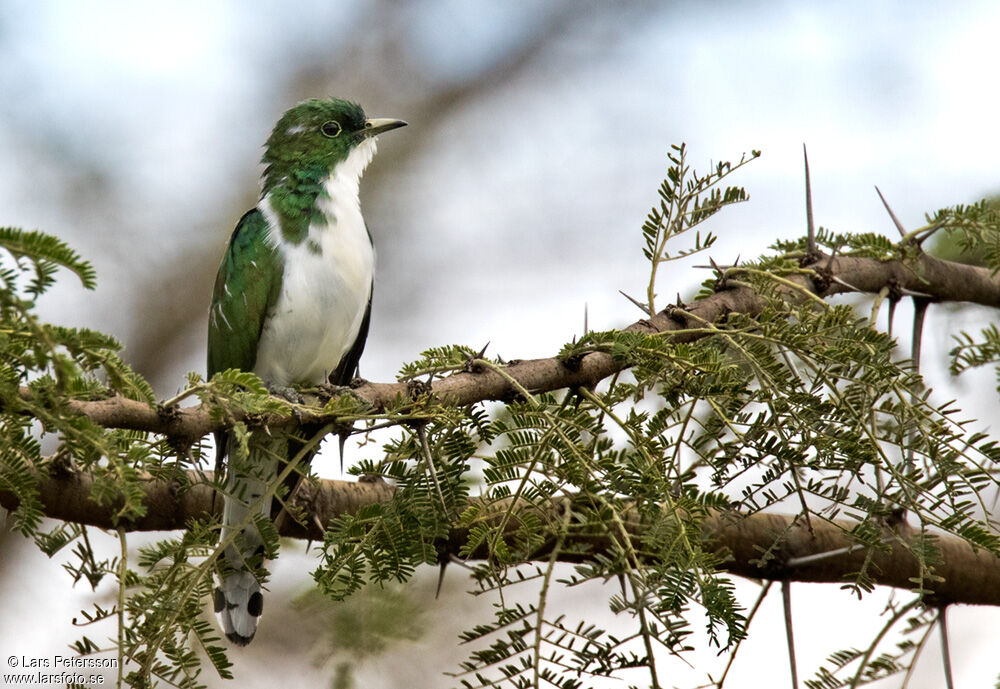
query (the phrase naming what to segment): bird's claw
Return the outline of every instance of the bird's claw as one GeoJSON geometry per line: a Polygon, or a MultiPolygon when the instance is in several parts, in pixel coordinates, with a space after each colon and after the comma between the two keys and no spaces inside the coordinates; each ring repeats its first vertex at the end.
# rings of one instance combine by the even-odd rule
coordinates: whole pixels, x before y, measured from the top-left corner
{"type": "Polygon", "coordinates": [[[317,388],[321,396],[324,397],[328,400],[350,391],[350,388],[346,386],[335,385],[328,382],[323,382],[318,385],[317,388]]]}
{"type": "Polygon", "coordinates": [[[268,391],[272,396],[276,396],[294,405],[302,405],[306,403],[304,398],[298,391],[291,387],[271,384],[269,382],[266,386],[268,391]]]}

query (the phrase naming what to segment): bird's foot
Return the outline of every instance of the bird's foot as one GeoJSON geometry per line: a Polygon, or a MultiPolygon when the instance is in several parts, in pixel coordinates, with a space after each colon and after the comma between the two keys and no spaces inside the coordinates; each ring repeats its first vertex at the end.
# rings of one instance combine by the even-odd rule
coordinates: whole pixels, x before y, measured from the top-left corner
{"type": "Polygon", "coordinates": [[[317,387],[321,398],[325,398],[325,401],[349,392],[352,390],[346,386],[335,385],[328,382],[322,382],[317,387]]]}
{"type": "Polygon", "coordinates": [[[305,404],[305,400],[301,394],[294,388],[287,386],[275,385],[270,383],[266,383],[266,388],[271,395],[281,398],[288,402],[300,405],[305,404]]]}

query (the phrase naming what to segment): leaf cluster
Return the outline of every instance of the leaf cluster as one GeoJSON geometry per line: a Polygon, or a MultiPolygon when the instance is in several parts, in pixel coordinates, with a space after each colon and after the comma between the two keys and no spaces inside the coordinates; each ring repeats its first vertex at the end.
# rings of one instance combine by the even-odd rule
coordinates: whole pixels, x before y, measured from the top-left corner
{"type": "MultiPolygon", "coordinates": [[[[109,576],[118,582],[124,604],[109,610],[100,606],[81,613],[82,626],[109,620],[118,622],[119,634],[115,648],[125,662],[120,669],[132,686],[150,686],[158,680],[173,686],[202,687],[201,664],[206,656],[219,674],[228,677],[228,663],[214,627],[202,614],[211,590],[212,563],[217,556],[217,524],[192,524],[181,538],[166,540],[139,553],[142,572],[125,569],[123,559],[97,556],[91,527],[65,523],[46,529],[38,489],[40,479],[50,475],[87,476],[90,500],[113,509],[115,523],[123,527],[146,514],[144,485],[151,480],[172,482],[179,493],[190,487],[188,470],[200,468],[205,452],[201,441],[180,447],[166,438],[143,432],[102,428],[74,411],[74,403],[118,396],[156,405],[151,386],[121,359],[121,345],[111,336],[88,329],[49,324],[37,316],[38,299],[50,289],[60,268],[76,275],[87,290],[95,286],[94,268],[60,240],[36,231],[0,227],[0,491],[12,495],[17,504],[6,522],[36,543],[49,558],[69,552],[63,566],[75,582],[85,581],[93,590],[109,576]]],[[[256,375],[226,370],[207,382],[192,374],[187,389],[159,409],[164,413],[184,397],[197,396],[210,405],[216,418],[230,418],[236,410],[243,414],[290,414],[289,406],[270,396],[256,375]]],[[[81,653],[108,652],[85,635],[74,646],[81,653]]],[[[277,540],[272,524],[264,529],[277,540]]]]}
{"type": "Polygon", "coordinates": [[[10,516],[12,526],[26,535],[38,534],[42,513],[35,484],[38,471],[49,470],[48,463],[72,459],[74,465],[94,471],[94,496],[103,504],[121,502],[119,513],[122,518],[142,515],[143,506],[127,480],[116,486],[156,444],[143,445],[135,433],[105,431],[68,410],[70,401],[100,399],[115,393],[151,403],[154,396],[148,383],[126,365],[119,355],[121,347],[112,337],[89,329],[60,326],[41,322],[34,311],[39,298],[52,286],[59,268],[75,273],[86,289],[95,287],[94,269],[63,242],[37,231],[27,232],[14,228],[0,228],[0,489],[16,495],[19,505],[10,516]],[[42,459],[41,440],[47,433],[60,437],[60,447],[53,459],[42,459]]]}

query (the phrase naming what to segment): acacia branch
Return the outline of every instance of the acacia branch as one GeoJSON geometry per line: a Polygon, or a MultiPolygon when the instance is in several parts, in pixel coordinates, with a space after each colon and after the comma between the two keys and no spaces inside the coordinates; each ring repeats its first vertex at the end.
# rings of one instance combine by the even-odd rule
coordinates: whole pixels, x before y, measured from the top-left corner
{"type": "MultiPolygon", "coordinates": [[[[919,564],[903,544],[909,534],[906,525],[886,535],[898,537],[883,551],[870,553],[853,543],[847,535],[854,523],[845,521],[813,522],[811,528],[789,516],[767,513],[745,516],[735,513],[714,512],[702,522],[707,544],[726,557],[718,568],[742,577],[827,583],[852,583],[868,555],[872,558],[868,570],[873,583],[904,589],[916,589],[920,574],[919,564]],[[773,554],[766,564],[760,562],[763,551],[773,554]],[[809,559],[831,552],[835,555],[809,559]]],[[[121,527],[128,531],[180,530],[194,521],[221,515],[221,500],[213,500],[212,475],[189,473],[187,485],[149,479],[143,486],[146,515],[128,523],[115,523],[118,505],[99,505],[91,499],[92,476],[82,471],[62,470],[40,477],[38,486],[44,511],[51,518],[109,529],[121,527]]],[[[1000,605],[1000,558],[949,535],[939,535],[935,543],[942,557],[933,574],[942,579],[922,582],[936,603],[1000,605]]],[[[277,525],[281,536],[322,540],[322,527],[337,517],[392,498],[393,488],[383,481],[359,482],[323,480],[316,483],[302,482],[293,500],[294,508],[306,511],[302,523],[286,518],[277,525]]],[[[558,558],[570,562],[581,561],[582,553],[607,551],[612,544],[607,534],[574,531],[564,539],[558,558]]],[[[545,522],[557,521],[566,499],[553,501],[539,517],[545,522]]],[[[467,531],[457,528],[450,533],[449,546],[454,553],[467,541],[467,531]]],[[[0,491],[0,506],[14,510],[18,503],[13,493],[0,491]]],[[[626,520],[637,546],[643,530],[637,517],[626,520]]],[[[547,560],[552,554],[545,546],[532,554],[531,559],[547,560]]],[[[491,514],[500,515],[504,507],[488,506],[491,514]]],[[[485,551],[474,552],[471,559],[483,559],[485,551]]]]}
{"type": "MultiPolygon", "coordinates": [[[[811,274],[797,273],[783,279],[819,297],[854,291],[874,294],[887,287],[891,293],[919,293],[939,302],[964,302],[1000,307],[1000,276],[992,275],[988,269],[947,261],[922,254],[908,261],[822,255],[804,268],[811,274]]],[[[443,404],[460,406],[486,401],[508,401],[519,396],[510,378],[529,391],[535,393],[593,385],[626,367],[605,352],[592,352],[572,362],[551,358],[513,361],[504,367],[504,375],[490,369],[457,373],[432,382],[428,391],[443,404]]],[[[250,427],[289,428],[305,423],[335,423],[338,415],[305,411],[296,417],[273,415],[250,417],[236,412],[229,422],[212,417],[208,407],[201,405],[168,409],[116,396],[103,401],[67,401],[68,408],[103,427],[146,431],[161,434],[182,443],[196,440],[235,421],[244,421],[250,427]]],[[[755,316],[765,307],[764,298],[747,285],[727,287],[680,310],[669,308],[629,326],[624,330],[651,334],[663,333],[677,341],[690,341],[704,335],[685,331],[698,328],[703,323],[715,323],[732,312],[755,316]]],[[[414,398],[414,390],[406,383],[381,383],[367,382],[353,392],[377,412],[414,398]]],[[[792,288],[783,288],[790,299],[802,299],[792,288]]],[[[22,388],[22,396],[30,395],[28,388],[22,388]]],[[[729,272],[738,275],[739,267],[729,272]]]]}
{"type": "MultiPolygon", "coordinates": [[[[812,523],[812,533],[795,523],[793,517],[774,514],[736,515],[718,513],[705,520],[706,538],[729,557],[720,567],[740,576],[822,582],[846,582],[862,569],[865,551],[852,545],[845,533],[854,524],[835,522],[812,523]],[[759,561],[762,552],[771,551],[776,557],[764,566],[759,561]],[[808,556],[839,551],[838,555],[810,560],[808,556]]],[[[876,293],[887,287],[894,293],[918,292],[935,301],[967,302],[996,307],[1000,304],[1000,279],[984,269],[921,255],[910,261],[822,256],[803,271],[783,278],[787,286],[781,288],[790,299],[802,299],[805,292],[821,297],[852,291],[876,293]]],[[[466,405],[489,400],[509,401],[519,395],[511,381],[533,393],[591,385],[625,368],[608,353],[594,352],[570,361],[551,358],[510,362],[501,373],[491,369],[457,373],[433,382],[427,390],[401,383],[366,383],[353,392],[377,411],[393,407],[419,393],[429,392],[443,404],[466,405]]],[[[141,430],[165,435],[175,441],[190,442],[226,426],[203,405],[169,409],[119,397],[104,400],[63,402],[69,409],[106,428],[141,430]]],[[[943,602],[1000,605],[1000,559],[953,536],[939,535],[936,544],[943,558],[934,573],[944,581],[923,582],[943,602]]],[[[681,342],[703,337],[701,324],[718,322],[731,312],[755,316],[765,307],[765,298],[746,285],[722,281],[718,292],[679,309],[668,309],[628,326],[627,331],[662,334],[681,342]]],[[[282,535],[317,539],[330,519],[391,497],[392,488],[383,483],[321,482],[314,487],[304,483],[295,497],[309,515],[306,526],[282,519],[282,535]]],[[[208,517],[213,504],[212,487],[202,479],[187,486],[152,480],[144,484],[146,516],[122,526],[129,530],[172,530],[184,528],[189,520],[208,517]]],[[[62,469],[39,478],[39,489],[44,512],[51,518],[116,529],[114,506],[99,506],[91,500],[92,476],[62,469]]],[[[911,553],[898,542],[873,555],[871,574],[875,583],[909,589],[916,587],[920,571],[911,553]]],[[[290,428],[303,423],[336,422],[336,415],[307,411],[296,418],[276,415],[253,418],[234,416],[254,427],[290,428]]],[[[565,544],[597,549],[611,545],[604,535],[590,535],[565,544]]],[[[13,494],[0,491],[0,505],[9,509],[18,507],[13,494]]],[[[457,529],[450,534],[453,548],[464,542],[465,533],[457,529]]],[[[557,500],[549,508],[561,509],[557,500]]],[[[727,272],[738,276],[739,267],[727,272]]]]}

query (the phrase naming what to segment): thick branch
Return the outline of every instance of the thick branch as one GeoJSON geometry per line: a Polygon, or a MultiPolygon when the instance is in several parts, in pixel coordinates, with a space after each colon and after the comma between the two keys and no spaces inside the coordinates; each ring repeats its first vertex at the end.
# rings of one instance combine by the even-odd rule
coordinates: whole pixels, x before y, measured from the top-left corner
{"type": "MultiPolygon", "coordinates": [[[[704,521],[704,533],[709,543],[728,556],[720,569],[745,577],[831,583],[850,582],[861,568],[867,553],[860,549],[804,563],[795,561],[811,556],[849,548],[851,542],[845,535],[853,523],[812,522],[812,532],[792,517],[775,514],[742,515],[717,513],[704,521]],[[762,567],[758,561],[763,551],[770,551],[775,557],[762,567]]],[[[933,573],[943,580],[922,582],[925,589],[934,591],[935,602],[1000,605],[1000,559],[986,552],[973,550],[965,541],[944,534],[936,540],[942,560],[933,573]]],[[[362,507],[390,499],[393,489],[384,482],[353,482],[325,480],[315,485],[301,484],[294,503],[308,512],[304,525],[289,519],[280,520],[279,531],[285,537],[322,539],[322,526],[341,515],[355,512],[362,507]]],[[[191,486],[181,491],[176,484],[151,480],[144,485],[147,516],[123,526],[128,530],[182,530],[190,521],[209,517],[213,506],[211,480],[191,474],[191,486]]],[[[91,476],[73,471],[43,477],[38,483],[45,514],[56,519],[113,529],[116,506],[101,506],[90,500],[91,476]]],[[[888,551],[874,554],[869,572],[874,583],[905,589],[916,589],[919,573],[917,562],[903,546],[895,542],[888,551]]],[[[565,560],[579,561],[581,551],[598,552],[608,549],[611,540],[600,534],[572,536],[564,541],[565,560]]],[[[449,539],[454,550],[465,542],[466,532],[456,528],[449,539]]],[[[18,503],[12,494],[0,491],[0,506],[15,509],[18,503]]],[[[543,548],[533,557],[547,560],[549,555],[543,548]]],[[[558,512],[564,506],[557,502],[548,509],[558,512]]],[[[632,535],[638,538],[641,527],[632,526],[632,535]]],[[[221,512],[221,501],[214,500],[216,513],[221,512]]],[[[898,532],[900,539],[906,539],[906,532],[898,532]]]]}
{"type": "Polygon", "coordinates": [[[825,292],[816,292],[821,296],[837,293],[851,292],[878,293],[883,287],[898,288],[923,294],[938,302],[967,302],[992,307],[1000,307],[1000,276],[992,275],[989,269],[938,259],[922,253],[918,258],[907,262],[898,260],[882,261],[868,258],[846,257],[823,258],[810,266],[824,276],[837,277],[846,284],[832,283],[825,292]]]}
{"type": "MultiPolygon", "coordinates": [[[[850,524],[813,523],[813,534],[781,515],[759,514],[747,517],[720,514],[706,520],[706,538],[731,556],[722,567],[735,574],[752,577],[823,582],[848,582],[862,566],[863,553],[856,550],[802,564],[800,558],[847,548],[851,543],[843,534],[850,524]],[[765,570],[756,562],[761,552],[772,548],[780,536],[782,543],[765,570]]],[[[786,279],[820,296],[851,291],[878,292],[884,287],[927,295],[937,301],[962,301],[1000,307],[1000,279],[983,269],[921,256],[909,262],[825,256],[810,265],[814,275],[793,275],[786,279]]],[[[69,408],[103,427],[142,430],[163,434],[179,441],[193,440],[224,426],[222,422],[212,419],[207,408],[164,409],[117,397],[105,401],[68,401],[69,408]]],[[[934,572],[944,581],[922,583],[944,601],[1000,605],[1000,560],[989,553],[975,551],[962,540],[942,534],[937,542],[943,561],[934,572]]],[[[324,481],[317,487],[303,485],[297,498],[310,516],[306,527],[285,518],[280,531],[287,536],[319,539],[323,524],[337,516],[390,497],[392,489],[385,484],[324,481]]],[[[705,322],[716,322],[730,313],[759,314],[765,301],[750,288],[742,285],[723,290],[676,311],[668,310],[632,324],[626,330],[650,333],[665,333],[678,339],[695,339],[692,331],[705,322]]],[[[508,364],[504,372],[529,391],[537,392],[591,385],[623,368],[608,354],[596,352],[568,364],[554,358],[519,361],[508,364]]],[[[150,480],[145,486],[147,515],[125,527],[134,530],[170,530],[183,528],[189,520],[206,516],[212,505],[212,488],[200,481],[181,491],[176,485],[150,480]]],[[[43,477],[39,484],[46,516],[108,528],[115,527],[112,508],[98,506],[89,499],[92,479],[84,473],[63,472],[43,477]]],[[[490,369],[472,373],[458,373],[434,382],[429,391],[445,404],[465,405],[487,400],[507,400],[517,395],[508,378],[490,369]]],[[[893,545],[890,551],[874,555],[871,575],[876,583],[903,588],[917,587],[919,572],[913,557],[902,546],[893,545]]],[[[378,410],[412,397],[406,383],[367,383],[354,392],[378,410]]],[[[306,414],[299,418],[274,417],[247,419],[251,426],[289,427],[304,422],[333,422],[336,417],[306,414]]],[[[610,545],[598,535],[580,544],[596,549],[610,545]]],[[[0,505],[11,509],[17,506],[12,494],[0,492],[0,505]]],[[[458,530],[452,534],[453,546],[462,543],[465,535],[458,530]]],[[[786,288],[790,298],[797,298],[794,290],[786,288]]]]}
{"type": "MultiPolygon", "coordinates": [[[[1000,277],[991,275],[989,270],[922,255],[909,262],[851,257],[822,257],[807,268],[815,271],[816,277],[798,274],[786,279],[820,296],[853,291],[877,293],[884,287],[922,293],[940,302],[968,302],[995,307],[1000,306],[1000,277]]],[[[212,418],[205,407],[197,406],[166,410],[115,396],[107,401],[69,401],[70,409],[105,427],[148,431],[166,435],[179,441],[192,441],[225,426],[225,422],[212,418]]],[[[621,370],[623,366],[606,353],[595,351],[570,364],[553,358],[514,361],[505,367],[505,373],[532,393],[591,385],[621,370]]],[[[628,326],[625,330],[652,333],[668,333],[714,322],[730,313],[758,314],[764,306],[762,298],[747,286],[738,286],[697,301],[685,308],[695,319],[686,318],[680,310],[672,317],[669,309],[628,326]]],[[[445,404],[466,405],[489,400],[506,401],[517,396],[508,379],[495,371],[484,370],[476,373],[458,373],[433,382],[429,391],[445,404]]],[[[406,383],[367,383],[354,392],[378,411],[412,396],[406,383]]],[[[304,414],[298,418],[274,416],[244,420],[251,425],[274,428],[291,427],[303,422],[329,423],[336,420],[336,415],[304,414]]],[[[679,339],[695,339],[698,335],[686,334],[673,336],[679,339]]],[[[790,298],[795,298],[794,291],[788,289],[790,298]]]]}

